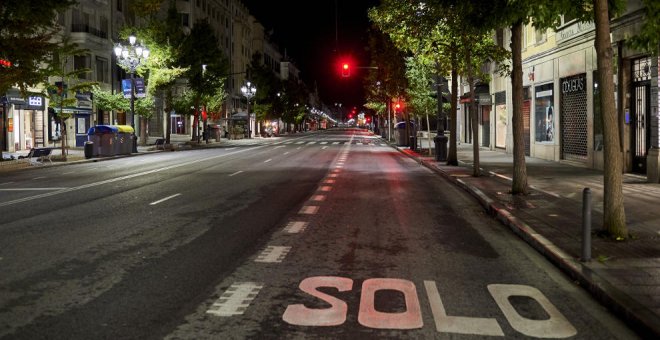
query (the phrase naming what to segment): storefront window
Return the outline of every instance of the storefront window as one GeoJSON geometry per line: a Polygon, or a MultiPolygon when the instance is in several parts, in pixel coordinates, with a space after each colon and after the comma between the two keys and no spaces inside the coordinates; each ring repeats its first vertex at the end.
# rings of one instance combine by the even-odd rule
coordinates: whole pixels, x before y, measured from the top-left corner
{"type": "Polygon", "coordinates": [[[554,101],[553,88],[554,84],[552,83],[535,87],[535,142],[550,142],[554,141],[554,136],[555,132],[554,125],[554,106],[553,108],[554,101]]]}

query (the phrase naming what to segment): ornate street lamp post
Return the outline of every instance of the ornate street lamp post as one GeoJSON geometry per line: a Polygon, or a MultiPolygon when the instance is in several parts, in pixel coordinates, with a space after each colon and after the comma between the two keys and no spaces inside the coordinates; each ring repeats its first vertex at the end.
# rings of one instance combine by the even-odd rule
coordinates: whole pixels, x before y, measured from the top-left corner
{"type": "Polygon", "coordinates": [[[251,118],[249,109],[250,107],[250,99],[255,95],[257,90],[255,86],[248,81],[245,85],[241,87],[241,93],[246,97],[247,101],[247,115],[248,123],[247,121],[248,134],[248,138],[251,138],[251,118]]]}
{"type": "Polygon", "coordinates": [[[131,126],[133,129],[133,147],[132,152],[137,154],[137,137],[135,134],[135,114],[134,109],[135,87],[135,73],[137,68],[148,58],[150,51],[145,47],[139,44],[136,44],[136,37],[132,34],[129,38],[129,45],[127,47],[117,43],[114,48],[114,52],[117,58],[117,64],[124,69],[129,71],[131,78],[131,91],[130,100],[131,122],[131,126]]]}

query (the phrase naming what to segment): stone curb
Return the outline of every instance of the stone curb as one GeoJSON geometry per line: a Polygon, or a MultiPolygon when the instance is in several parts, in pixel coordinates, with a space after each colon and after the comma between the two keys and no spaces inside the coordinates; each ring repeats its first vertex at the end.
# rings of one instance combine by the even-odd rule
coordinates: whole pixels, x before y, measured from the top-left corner
{"type": "Polygon", "coordinates": [[[500,204],[479,189],[437,167],[434,162],[420,158],[397,147],[393,147],[466,191],[476,198],[485,210],[535,249],[589,292],[602,304],[607,307],[626,322],[630,327],[643,337],[650,338],[660,338],[660,318],[654,313],[615,287],[595,272],[587,265],[582,263],[570,256],[523,221],[515,216],[500,204]]]}

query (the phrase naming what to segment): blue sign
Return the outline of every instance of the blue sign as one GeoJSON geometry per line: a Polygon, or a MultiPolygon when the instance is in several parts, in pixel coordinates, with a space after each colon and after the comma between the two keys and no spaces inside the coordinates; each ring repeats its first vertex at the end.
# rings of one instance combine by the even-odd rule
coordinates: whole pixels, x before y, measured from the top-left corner
{"type": "Polygon", "coordinates": [[[131,98],[132,87],[131,80],[129,79],[123,79],[122,82],[122,86],[123,94],[124,98],[131,98]]]}

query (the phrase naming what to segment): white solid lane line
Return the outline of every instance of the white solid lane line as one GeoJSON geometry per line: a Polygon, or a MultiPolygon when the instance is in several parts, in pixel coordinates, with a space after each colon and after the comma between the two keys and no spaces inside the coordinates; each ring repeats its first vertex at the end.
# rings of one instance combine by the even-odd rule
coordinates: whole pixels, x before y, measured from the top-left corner
{"type": "Polygon", "coordinates": [[[160,200],[155,201],[149,204],[151,205],[155,205],[161,203],[165,201],[181,195],[182,194],[178,193],[164,198],[160,200]]]}
{"type": "Polygon", "coordinates": [[[0,191],[43,191],[56,190],[60,190],[67,189],[64,187],[45,187],[43,188],[12,188],[0,189],[0,191]]]}

